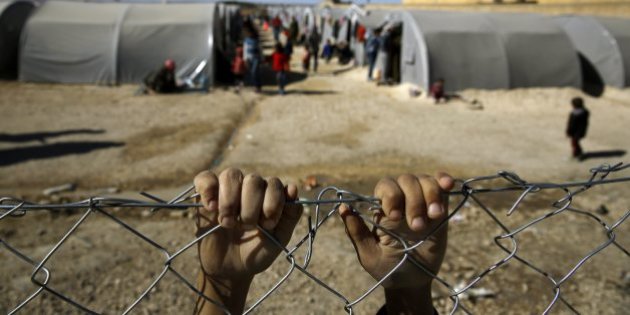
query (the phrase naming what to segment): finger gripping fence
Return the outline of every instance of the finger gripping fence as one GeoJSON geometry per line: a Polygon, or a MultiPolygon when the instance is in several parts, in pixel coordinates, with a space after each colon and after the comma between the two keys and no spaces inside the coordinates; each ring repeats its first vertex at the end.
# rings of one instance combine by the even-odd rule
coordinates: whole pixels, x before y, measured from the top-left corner
{"type": "MultiPolygon", "coordinates": [[[[258,226],[259,230],[274,244],[279,247],[288,264],[287,272],[268,290],[247,307],[243,314],[251,313],[294,274],[300,273],[309,278],[343,303],[345,312],[352,314],[355,306],[363,301],[404,264],[411,264],[433,278],[436,284],[443,287],[452,303],[450,314],[461,312],[468,314],[473,312],[463,304],[466,298],[473,293],[477,284],[485,277],[510,263],[524,266],[531,271],[544,277],[551,285],[553,297],[542,313],[547,314],[558,304],[564,304],[568,310],[578,313],[572,304],[562,296],[561,288],[590,259],[609,246],[620,252],[627,265],[630,261],[630,253],[617,239],[615,231],[630,215],[630,209],[620,209],[626,211],[612,223],[608,223],[595,213],[576,208],[574,200],[593,187],[626,183],[630,182],[630,177],[627,173],[630,165],[619,164],[605,165],[592,169],[586,181],[555,184],[549,183],[531,183],[510,172],[458,181],[457,189],[449,194],[452,200],[457,199],[447,217],[420,241],[412,243],[401,236],[381,226],[371,218],[370,212],[380,209],[379,199],[332,187],[323,188],[314,200],[299,199],[295,202],[314,208],[307,216],[308,227],[307,233],[293,238],[298,240],[285,247],[267,231],[258,226]],[[379,229],[391,236],[401,244],[404,252],[399,263],[384,277],[358,295],[355,299],[348,298],[309,271],[316,239],[320,230],[327,227],[323,224],[338,213],[338,207],[343,203],[350,205],[352,210],[374,229],[379,229]],[[486,267],[463,283],[454,284],[433,273],[410,254],[448,222],[457,220],[463,209],[473,203],[501,228],[502,234],[494,236],[495,245],[505,253],[503,258],[486,267]],[[591,250],[561,276],[554,276],[540,267],[537,263],[520,256],[518,234],[534,229],[540,222],[564,213],[570,213],[595,221],[606,236],[606,240],[591,250]],[[562,191],[562,197],[554,201],[550,210],[514,228],[510,228],[504,223],[508,217],[518,211],[525,200],[544,190],[562,191]],[[480,197],[504,192],[516,192],[518,196],[501,219],[502,215],[495,212],[480,197]],[[296,252],[301,248],[307,253],[299,260],[296,252]]],[[[200,300],[217,305],[229,313],[227,309],[198,290],[194,284],[173,267],[173,262],[185,252],[222,227],[216,226],[205,231],[177,250],[172,252],[114,215],[112,209],[145,208],[154,212],[162,210],[180,211],[201,206],[195,202],[197,196],[192,186],[168,201],[142,191],[145,200],[98,197],[94,197],[78,202],[43,205],[8,197],[0,199],[0,220],[22,217],[32,212],[43,211],[57,212],[67,209],[73,209],[82,213],[70,228],[39,261],[9,243],[10,236],[6,237],[0,234],[0,254],[12,256],[22,262],[32,266],[30,295],[16,305],[6,305],[2,307],[10,314],[15,314],[45,292],[83,312],[98,313],[69,296],[68,292],[61,292],[52,287],[50,279],[54,276],[47,264],[80,226],[95,212],[101,215],[149,245],[164,256],[163,261],[153,263],[162,265],[161,270],[150,283],[124,310],[123,314],[129,313],[145,299],[167,274],[172,274],[198,296],[200,300]]],[[[3,283],[0,290],[12,290],[3,283]]],[[[7,267],[3,262],[0,266],[1,271],[7,267]]],[[[451,229],[458,228],[452,224],[451,229]]]]}

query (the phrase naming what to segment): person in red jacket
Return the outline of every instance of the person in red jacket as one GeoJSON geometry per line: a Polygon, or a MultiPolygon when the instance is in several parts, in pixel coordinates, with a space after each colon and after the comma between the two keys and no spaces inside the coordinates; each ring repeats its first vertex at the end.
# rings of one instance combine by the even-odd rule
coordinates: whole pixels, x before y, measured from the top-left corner
{"type": "Polygon", "coordinates": [[[247,68],[246,69],[246,64],[243,57],[243,47],[239,45],[236,49],[236,53],[232,62],[232,72],[235,79],[236,89],[237,94],[244,85],[244,76],[246,72],[247,68]]]}
{"type": "Polygon", "coordinates": [[[278,83],[279,89],[279,93],[282,95],[286,94],[284,88],[286,84],[286,72],[288,69],[288,58],[284,51],[283,47],[280,43],[276,43],[275,50],[271,56],[272,65],[272,69],[276,74],[276,78],[278,83]]]}

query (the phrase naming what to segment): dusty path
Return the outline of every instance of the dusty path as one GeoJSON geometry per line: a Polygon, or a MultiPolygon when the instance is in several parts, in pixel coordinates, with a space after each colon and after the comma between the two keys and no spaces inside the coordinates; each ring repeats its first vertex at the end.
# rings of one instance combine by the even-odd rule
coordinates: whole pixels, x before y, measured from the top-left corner
{"type": "MultiPolygon", "coordinates": [[[[410,99],[405,87],[375,87],[363,81],[364,71],[359,69],[338,76],[326,75],[309,76],[308,80],[290,86],[288,95],[268,97],[260,102],[247,126],[241,130],[222,166],[245,166],[256,171],[268,170],[300,176],[316,173],[338,176],[344,175],[387,174],[402,171],[431,171],[436,168],[445,168],[462,177],[472,176],[505,169],[516,171],[525,177],[539,180],[576,178],[586,174],[590,167],[603,163],[627,160],[625,155],[590,159],[583,162],[571,161],[569,143],[564,134],[570,99],[582,93],[573,89],[534,89],[506,91],[463,91],[465,97],[479,99],[484,104],[484,110],[471,110],[465,103],[457,102],[437,106],[425,99],[410,99]]],[[[630,117],[629,91],[611,91],[599,99],[586,97],[586,103],[591,112],[590,131],[583,145],[588,152],[611,153],[630,150],[630,142],[626,141],[630,134],[626,124],[630,117]]]]}

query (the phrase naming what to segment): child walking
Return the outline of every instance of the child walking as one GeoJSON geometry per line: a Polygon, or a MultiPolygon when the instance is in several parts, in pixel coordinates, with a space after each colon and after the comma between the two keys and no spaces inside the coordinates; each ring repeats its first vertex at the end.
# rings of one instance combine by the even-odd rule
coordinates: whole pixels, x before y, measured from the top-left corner
{"type": "Polygon", "coordinates": [[[284,50],[281,44],[277,43],[275,47],[275,50],[271,56],[272,62],[272,68],[275,73],[276,71],[276,78],[278,83],[279,89],[279,94],[284,96],[285,92],[284,88],[286,84],[286,73],[288,70],[289,65],[287,56],[284,52],[284,50]]]}

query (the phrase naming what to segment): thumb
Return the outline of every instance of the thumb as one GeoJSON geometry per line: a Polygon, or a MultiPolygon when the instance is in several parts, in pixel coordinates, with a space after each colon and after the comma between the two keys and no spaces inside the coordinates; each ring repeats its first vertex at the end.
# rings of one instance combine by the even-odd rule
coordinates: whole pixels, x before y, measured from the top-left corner
{"type": "Polygon", "coordinates": [[[352,211],[352,209],[346,204],[339,205],[339,212],[346,229],[346,232],[353,244],[360,260],[363,264],[363,259],[370,259],[370,257],[377,257],[378,245],[374,236],[361,217],[352,211]]]}

